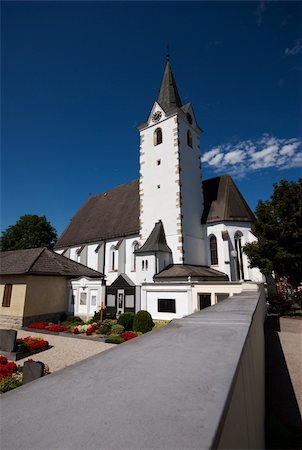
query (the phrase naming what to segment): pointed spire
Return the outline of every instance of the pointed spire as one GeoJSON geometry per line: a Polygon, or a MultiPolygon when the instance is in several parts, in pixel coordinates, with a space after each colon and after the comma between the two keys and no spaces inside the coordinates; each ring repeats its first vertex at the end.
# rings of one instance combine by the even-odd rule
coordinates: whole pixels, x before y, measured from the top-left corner
{"type": "Polygon", "coordinates": [[[166,65],[161,85],[159,95],[157,101],[165,111],[167,111],[176,107],[180,108],[182,106],[182,102],[177,88],[175,79],[171,68],[170,61],[170,55],[169,46],[167,46],[166,61],[166,65]]]}

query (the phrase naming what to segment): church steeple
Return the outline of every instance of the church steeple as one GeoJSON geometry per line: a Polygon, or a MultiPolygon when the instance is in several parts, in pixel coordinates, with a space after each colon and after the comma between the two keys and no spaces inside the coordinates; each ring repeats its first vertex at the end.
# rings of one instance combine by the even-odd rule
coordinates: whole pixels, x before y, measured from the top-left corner
{"type": "Polygon", "coordinates": [[[159,95],[157,101],[164,110],[168,111],[176,107],[180,108],[182,106],[182,102],[179,94],[174,76],[171,67],[169,53],[167,55],[167,60],[165,69],[160,89],[159,95]]]}

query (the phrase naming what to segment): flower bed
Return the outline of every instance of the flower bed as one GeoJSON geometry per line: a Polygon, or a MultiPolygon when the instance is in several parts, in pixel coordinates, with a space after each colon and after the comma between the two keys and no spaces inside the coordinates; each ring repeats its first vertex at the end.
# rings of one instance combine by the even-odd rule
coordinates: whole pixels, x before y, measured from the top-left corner
{"type": "Polygon", "coordinates": [[[44,348],[49,346],[49,342],[41,338],[38,337],[34,338],[30,336],[28,337],[22,338],[18,338],[17,341],[17,345],[21,346],[21,347],[24,352],[28,351],[28,352],[44,348]]]}
{"type": "Polygon", "coordinates": [[[38,329],[44,329],[48,326],[48,322],[36,322],[38,323],[33,323],[27,326],[27,328],[38,329]]]}
{"type": "Polygon", "coordinates": [[[15,363],[11,361],[7,361],[9,360],[4,356],[0,356],[0,381],[3,377],[10,376],[15,372],[17,371],[17,367],[15,363]]]}
{"type": "Polygon", "coordinates": [[[63,332],[68,330],[68,327],[60,325],[49,325],[51,326],[47,326],[46,325],[45,330],[50,331],[59,332],[63,332]]]}
{"type": "Polygon", "coordinates": [[[124,341],[127,341],[132,339],[138,336],[138,334],[134,332],[130,331],[127,331],[121,334],[122,339],[124,339],[124,341]]]}
{"type": "Polygon", "coordinates": [[[73,328],[72,331],[75,334],[81,334],[85,333],[87,335],[91,335],[96,331],[97,327],[97,323],[92,323],[94,324],[90,324],[78,325],[73,328]]]}

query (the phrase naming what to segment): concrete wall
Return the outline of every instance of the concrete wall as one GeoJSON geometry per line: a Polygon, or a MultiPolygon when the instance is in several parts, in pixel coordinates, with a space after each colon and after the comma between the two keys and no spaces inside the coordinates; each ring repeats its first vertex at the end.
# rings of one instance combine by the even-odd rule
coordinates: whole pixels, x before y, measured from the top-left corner
{"type": "Polygon", "coordinates": [[[1,448],[8,450],[20,448],[31,449],[63,448],[67,450],[84,448],[115,449],[163,449],[167,450],[186,449],[264,449],[264,340],[263,325],[265,314],[265,301],[263,291],[248,291],[183,319],[175,320],[167,326],[144,335],[29,384],[1,396],[1,407],[5,413],[1,419],[1,448]],[[87,407],[90,414],[83,431],[83,414],[87,414],[87,407]],[[24,405],[30,405],[30,414],[24,414],[24,405]],[[106,412],[105,417],[100,416],[100,409],[106,412]],[[62,418],[68,418],[68,427],[62,418]]]}

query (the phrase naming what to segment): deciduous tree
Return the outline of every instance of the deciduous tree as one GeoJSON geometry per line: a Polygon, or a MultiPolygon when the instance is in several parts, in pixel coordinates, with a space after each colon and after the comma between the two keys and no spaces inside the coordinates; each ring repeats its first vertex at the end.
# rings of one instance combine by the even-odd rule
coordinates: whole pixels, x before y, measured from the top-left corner
{"type": "Polygon", "coordinates": [[[0,241],[0,250],[2,251],[24,249],[42,247],[52,248],[57,240],[57,235],[56,231],[48,221],[45,216],[31,215],[23,215],[15,224],[8,227],[2,234],[0,241]]]}

